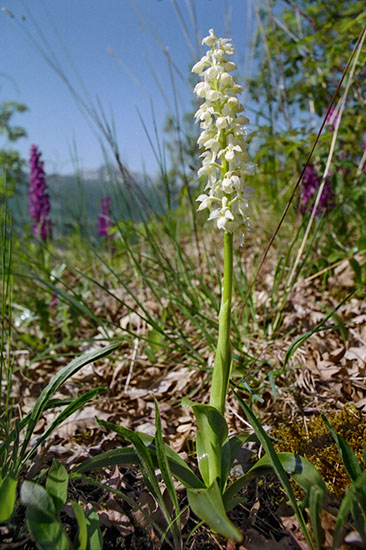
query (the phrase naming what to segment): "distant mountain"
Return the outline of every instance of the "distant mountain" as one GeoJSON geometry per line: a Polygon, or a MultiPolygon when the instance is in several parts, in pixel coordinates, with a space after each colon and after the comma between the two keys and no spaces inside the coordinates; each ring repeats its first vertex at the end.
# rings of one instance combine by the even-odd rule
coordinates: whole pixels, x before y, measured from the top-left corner
{"type": "MultiPolygon", "coordinates": [[[[46,175],[46,181],[49,192],[51,204],[51,216],[54,226],[54,235],[56,239],[69,234],[76,230],[80,231],[85,237],[96,237],[97,219],[100,213],[102,196],[109,195],[112,199],[113,216],[118,220],[126,220],[141,221],[144,216],[153,210],[161,211],[162,197],[150,178],[136,173],[127,173],[123,182],[120,172],[108,167],[102,167],[96,170],[86,170],[76,175],[64,175],[54,174],[46,175]],[[138,201],[140,194],[142,199],[138,201]]],[[[23,229],[33,224],[28,212],[28,182],[29,176],[25,174],[23,181],[18,183],[15,195],[10,198],[9,205],[15,226],[19,229],[23,229]]]]}

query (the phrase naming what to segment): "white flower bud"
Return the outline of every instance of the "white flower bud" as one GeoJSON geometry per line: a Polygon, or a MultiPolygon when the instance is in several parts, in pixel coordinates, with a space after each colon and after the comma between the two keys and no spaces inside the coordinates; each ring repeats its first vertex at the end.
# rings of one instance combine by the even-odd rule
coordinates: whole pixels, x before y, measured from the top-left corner
{"type": "Polygon", "coordinates": [[[217,38],[212,28],[209,31],[210,35],[202,40],[202,45],[206,45],[210,47],[212,47],[217,39],[217,38]]]}

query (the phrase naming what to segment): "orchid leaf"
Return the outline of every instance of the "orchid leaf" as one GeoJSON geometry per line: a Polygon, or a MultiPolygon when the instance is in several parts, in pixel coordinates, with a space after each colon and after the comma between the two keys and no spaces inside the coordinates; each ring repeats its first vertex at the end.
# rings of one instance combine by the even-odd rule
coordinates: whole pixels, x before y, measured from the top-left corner
{"type": "MultiPolygon", "coordinates": [[[[115,465],[139,465],[140,463],[135,450],[131,447],[123,447],[125,448],[115,449],[105,452],[85,461],[74,469],[73,473],[81,473],[115,465]]],[[[190,468],[178,454],[166,444],[164,444],[164,449],[168,459],[170,469],[174,476],[187,488],[205,488],[204,484],[193,472],[190,468]]],[[[158,467],[156,456],[156,450],[153,437],[151,435],[137,432],[150,453],[155,467],[158,467]]]]}
{"type": "Polygon", "coordinates": [[[238,542],[242,541],[242,534],[227,516],[218,479],[216,479],[210,486],[204,489],[188,489],[187,492],[189,504],[194,513],[202,520],[209,525],[213,532],[217,533],[229,539],[232,539],[238,542]]]}
{"type": "MultiPolygon", "coordinates": [[[[321,494],[322,506],[328,498],[326,486],[320,474],[312,464],[304,458],[299,455],[292,453],[277,453],[277,458],[285,472],[293,478],[295,482],[303,488],[308,495],[312,487],[319,487],[321,494]]],[[[238,479],[229,486],[224,494],[224,501],[226,509],[230,510],[233,506],[234,499],[239,491],[255,478],[264,475],[273,474],[274,468],[272,463],[268,455],[264,455],[246,474],[238,479]]]]}
{"type": "Polygon", "coordinates": [[[146,446],[143,442],[139,434],[122,426],[118,426],[112,423],[97,418],[98,424],[110,430],[115,432],[123,438],[128,440],[133,446],[135,450],[141,470],[145,483],[148,489],[153,495],[155,498],[159,498],[160,493],[160,489],[155,475],[155,471],[151,456],[146,446]]]}
{"type": "MultiPolygon", "coordinates": [[[[249,406],[242,400],[238,394],[234,391],[234,393],[243,409],[267,455],[270,462],[288,497],[291,505],[302,532],[304,535],[310,548],[314,550],[314,545],[302,513],[298,505],[290,483],[285,470],[269,438],[249,406]]],[[[291,474],[296,482],[295,475],[297,474],[301,474],[302,470],[301,466],[301,461],[299,455],[293,455],[296,457],[293,461],[293,466],[295,467],[295,471],[291,474]]]]}
{"type": "MultiPolygon", "coordinates": [[[[228,435],[228,429],[226,421],[223,416],[216,408],[209,405],[199,404],[192,404],[192,408],[196,418],[198,427],[196,445],[197,457],[199,469],[206,486],[210,486],[215,478],[219,478],[222,488],[227,480],[223,478],[222,465],[222,451],[223,445],[228,435]]],[[[224,469],[227,470],[226,464],[224,469]]]]}
{"type": "Polygon", "coordinates": [[[87,532],[88,537],[87,550],[102,550],[103,546],[102,532],[101,532],[98,513],[96,509],[92,508],[86,516],[87,532]]]}
{"type": "Polygon", "coordinates": [[[155,472],[155,468],[151,454],[138,433],[122,426],[118,426],[114,424],[97,418],[98,423],[102,426],[115,432],[125,439],[131,442],[136,452],[139,462],[142,475],[147,488],[156,500],[159,507],[163,514],[168,526],[170,523],[170,515],[163,497],[155,472]]]}
{"type": "Polygon", "coordinates": [[[222,448],[222,480],[225,481],[227,480],[234,462],[237,457],[240,450],[246,442],[251,441],[257,441],[257,436],[254,434],[240,433],[233,436],[228,439],[222,448]]]}

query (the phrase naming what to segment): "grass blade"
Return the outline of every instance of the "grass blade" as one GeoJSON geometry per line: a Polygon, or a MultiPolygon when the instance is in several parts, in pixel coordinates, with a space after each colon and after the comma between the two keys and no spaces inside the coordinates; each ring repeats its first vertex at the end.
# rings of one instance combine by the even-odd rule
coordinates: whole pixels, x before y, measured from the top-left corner
{"type": "Polygon", "coordinates": [[[326,425],[331,434],[334,439],[337,446],[338,451],[341,457],[346,470],[348,476],[352,482],[356,481],[360,477],[362,473],[362,469],[356,457],[351,448],[344,438],[336,432],[329,422],[326,417],[322,413],[321,417],[323,421],[326,425]]]}
{"type": "Polygon", "coordinates": [[[42,392],[35,405],[32,410],[27,430],[18,461],[18,469],[23,460],[23,457],[34,429],[41,415],[51,398],[61,385],[83,367],[92,362],[102,358],[108,355],[119,347],[120,343],[115,343],[106,347],[84,355],[75,359],[65,367],[58,373],[56,375],[42,392]]]}

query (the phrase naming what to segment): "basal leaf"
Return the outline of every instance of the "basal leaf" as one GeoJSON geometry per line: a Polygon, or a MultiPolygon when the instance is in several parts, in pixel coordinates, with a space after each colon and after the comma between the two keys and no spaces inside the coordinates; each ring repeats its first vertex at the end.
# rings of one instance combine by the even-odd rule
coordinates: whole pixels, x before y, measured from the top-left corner
{"type": "Polygon", "coordinates": [[[32,482],[24,481],[21,490],[21,501],[26,507],[26,523],[32,537],[36,542],[38,550],[48,550],[52,549],[63,550],[70,550],[70,543],[59,520],[52,498],[42,486],[32,482]]]}
{"type": "Polygon", "coordinates": [[[257,436],[254,434],[240,433],[233,436],[228,439],[222,448],[222,479],[227,480],[234,462],[237,457],[240,450],[246,442],[251,441],[257,441],[257,436]]]}
{"type": "Polygon", "coordinates": [[[0,522],[4,522],[8,520],[11,516],[13,512],[16,500],[17,479],[12,476],[13,475],[7,474],[5,478],[1,480],[0,485],[0,522]]]}
{"type": "MultiPolygon", "coordinates": [[[[301,530],[305,537],[311,549],[314,549],[314,545],[309,532],[303,516],[296,500],[285,470],[269,438],[263,429],[253,412],[234,390],[234,393],[238,400],[252,426],[269,459],[271,464],[283,487],[289,499],[294,511],[296,517],[299,523],[301,530]]],[[[300,464],[299,460],[297,463],[295,458],[295,465],[300,464]]],[[[294,474],[290,474],[293,476],[297,474],[296,469],[294,474]]]]}
{"type": "Polygon", "coordinates": [[[223,503],[221,491],[218,480],[215,480],[208,488],[202,489],[188,489],[187,493],[189,504],[194,513],[210,527],[212,531],[230,539],[240,542],[243,538],[241,533],[227,516],[225,508],[223,503]]]}
{"type": "Polygon", "coordinates": [[[118,426],[109,422],[97,419],[99,424],[115,432],[131,442],[136,452],[140,465],[141,472],[145,483],[148,489],[154,497],[163,513],[168,524],[170,523],[170,519],[157,479],[154,466],[151,455],[137,432],[128,429],[122,426],[118,426]]]}
{"type": "Polygon", "coordinates": [[[38,518],[43,523],[54,521],[57,517],[56,509],[52,497],[47,492],[45,488],[33,482],[28,481],[24,481],[21,488],[21,502],[29,511],[32,517],[38,518]]]}
{"type": "MultiPolygon", "coordinates": [[[[277,458],[285,472],[293,478],[295,482],[299,484],[305,491],[308,496],[312,487],[319,488],[321,495],[322,505],[325,503],[328,497],[326,486],[320,474],[312,464],[304,458],[299,455],[292,453],[277,453],[277,458]]],[[[227,510],[232,509],[232,501],[241,489],[254,479],[260,476],[273,473],[274,469],[273,465],[268,455],[264,455],[260,460],[256,462],[248,472],[230,485],[224,493],[224,502],[227,510]]]]}
{"type": "MultiPolygon", "coordinates": [[[[101,468],[117,465],[125,465],[140,464],[136,451],[131,447],[125,447],[120,449],[114,449],[101,454],[85,461],[74,469],[74,473],[86,472],[101,468]]],[[[164,444],[165,452],[168,458],[170,469],[175,476],[185,487],[200,488],[205,488],[204,484],[193,472],[180,456],[172,449],[168,445],[164,444]]],[[[156,456],[156,450],[154,442],[154,438],[150,435],[137,432],[149,451],[155,467],[158,467],[156,456]]]]}
{"type": "Polygon", "coordinates": [[[222,464],[222,448],[228,434],[228,429],[226,421],[222,414],[216,408],[209,405],[199,404],[192,404],[192,408],[196,418],[198,427],[196,444],[197,458],[200,471],[206,486],[210,486],[215,478],[219,478],[222,488],[227,480],[223,479],[222,464]]]}
{"type": "Polygon", "coordinates": [[[54,459],[47,478],[46,485],[46,491],[51,497],[53,501],[57,515],[59,513],[66,502],[67,497],[68,485],[68,481],[69,477],[65,467],[62,464],[55,460],[54,459]]]}

